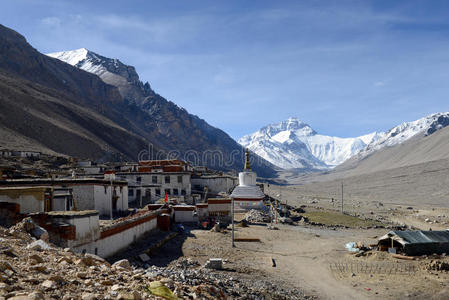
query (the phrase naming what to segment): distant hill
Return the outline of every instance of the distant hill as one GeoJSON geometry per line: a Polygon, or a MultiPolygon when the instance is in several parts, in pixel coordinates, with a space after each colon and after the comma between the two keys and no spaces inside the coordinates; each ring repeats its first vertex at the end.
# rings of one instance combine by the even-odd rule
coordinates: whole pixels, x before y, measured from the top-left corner
{"type": "Polygon", "coordinates": [[[449,159],[449,128],[443,128],[429,135],[425,133],[416,135],[402,143],[388,147],[384,147],[378,151],[374,151],[362,157],[354,157],[336,168],[334,172],[341,173],[346,173],[349,175],[356,175],[404,167],[434,161],[444,159],[449,159]]]}
{"type": "MultiPolygon", "coordinates": [[[[161,153],[171,153],[183,158],[191,159],[198,164],[204,164],[212,168],[226,170],[239,170],[243,168],[243,148],[225,133],[155,93],[148,83],[144,84],[140,81],[134,68],[123,64],[117,60],[113,60],[97,55],[97,67],[103,67],[102,63],[109,64],[104,68],[108,71],[98,76],[57,59],[43,55],[29,45],[23,36],[8,28],[0,25],[0,75],[2,79],[0,83],[0,128],[10,136],[16,134],[24,146],[85,158],[105,160],[136,160],[141,151],[147,149],[149,144],[153,146],[152,158],[160,158],[161,153]],[[217,158],[217,153],[223,156],[217,158]]],[[[260,177],[274,177],[276,173],[274,166],[264,160],[256,157],[253,167],[260,177]]],[[[10,138],[2,141],[2,148],[16,147],[10,138]]]]}

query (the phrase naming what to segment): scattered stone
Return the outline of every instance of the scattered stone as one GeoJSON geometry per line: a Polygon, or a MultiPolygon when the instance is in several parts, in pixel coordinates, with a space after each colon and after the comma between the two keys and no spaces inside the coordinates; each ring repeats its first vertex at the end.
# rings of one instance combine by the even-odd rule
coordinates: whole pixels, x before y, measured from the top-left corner
{"type": "Polygon", "coordinates": [[[76,273],[76,277],[77,277],[81,279],[87,279],[88,277],[88,276],[87,272],[78,272],[76,273]]]}
{"type": "Polygon", "coordinates": [[[36,254],[31,255],[30,258],[29,256],[30,260],[34,260],[36,264],[37,263],[43,263],[44,261],[42,257],[36,254]]]}
{"type": "Polygon", "coordinates": [[[51,280],[46,280],[40,285],[43,287],[47,289],[55,289],[57,287],[57,283],[51,280]]]}
{"type": "Polygon", "coordinates": [[[98,298],[95,294],[91,293],[83,293],[81,299],[84,300],[94,300],[98,298]]]}
{"type": "Polygon", "coordinates": [[[9,270],[14,271],[14,270],[10,264],[9,262],[5,261],[0,261],[0,271],[2,271],[9,270]]]}
{"type": "Polygon", "coordinates": [[[120,260],[116,262],[111,266],[114,268],[115,268],[119,267],[127,270],[131,270],[132,269],[130,264],[128,260],[127,259],[123,259],[121,260],[120,260]]]}
{"type": "Polygon", "coordinates": [[[50,247],[47,243],[42,240],[36,240],[27,246],[28,249],[35,250],[39,251],[46,250],[50,249],[50,247]]]}
{"type": "Polygon", "coordinates": [[[60,258],[57,260],[58,263],[65,262],[69,264],[73,263],[72,259],[71,259],[68,257],[66,256],[64,256],[60,258]]]}
{"type": "Polygon", "coordinates": [[[47,267],[43,264],[37,264],[32,266],[31,265],[30,270],[41,272],[43,273],[47,271],[47,267]]]}
{"type": "Polygon", "coordinates": [[[88,253],[87,253],[83,256],[88,259],[92,259],[95,263],[96,265],[96,263],[100,263],[109,265],[109,263],[104,259],[96,255],[88,253]]]}
{"type": "Polygon", "coordinates": [[[55,275],[51,275],[48,279],[52,281],[54,281],[58,283],[64,283],[65,281],[63,277],[57,274],[53,274],[55,275]]]}
{"type": "Polygon", "coordinates": [[[111,286],[113,285],[113,281],[109,279],[105,279],[107,280],[102,280],[101,283],[102,285],[111,286]]]}
{"type": "Polygon", "coordinates": [[[36,292],[33,292],[29,294],[28,295],[28,299],[33,300],[42,300],[44,299],[44,295],[40,292],[38,291],[34,291],[36,292]]]}
{"type": "Polygon", "coordinates": [[[0,253],[8,256],[13,258],[18,257],[18,254],[13,250],[9,248],[7,248],[2,250],[1,249],[0,253]]]}
{"type": "Polygon", "coordinates": [[[117,291],[121,289],[122,287],[118,284],[116,284],[111,287],[111,291],[117,291]]]}
{"type": "Polygon", "coordinates": [[[0,283],[0,290],[6,291],[7,292],[11,291],[11,289],[9,285],[5,283],[1,282],[3,283],[0,283]]]}

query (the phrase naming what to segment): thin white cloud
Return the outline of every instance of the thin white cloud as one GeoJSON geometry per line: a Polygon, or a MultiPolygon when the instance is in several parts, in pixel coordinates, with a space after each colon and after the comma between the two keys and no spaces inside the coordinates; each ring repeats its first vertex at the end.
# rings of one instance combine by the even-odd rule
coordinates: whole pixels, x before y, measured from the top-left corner
{"type": "Polygon", "coordinates": [[[52,26],[60,26],[61,24],[61,19],[57,17],[46,17],[40,20],[43,25],[52,26]]]}
{"type": "Polygon", "coordinates": [[[194,38],[201,33],[205,20],[204,16],[197,16],[193,15],[187,16],[182,16],[170,18],[155,18],[148,20],[144,20],[138,16],[125,16],[113,14],[106,15],[90,16],[89,19],[95,19],[98,26],[111,30],[133,30],[143,35],[142,38],[163,44],[175,43],[179,43],[190,40],[194,38]]]}

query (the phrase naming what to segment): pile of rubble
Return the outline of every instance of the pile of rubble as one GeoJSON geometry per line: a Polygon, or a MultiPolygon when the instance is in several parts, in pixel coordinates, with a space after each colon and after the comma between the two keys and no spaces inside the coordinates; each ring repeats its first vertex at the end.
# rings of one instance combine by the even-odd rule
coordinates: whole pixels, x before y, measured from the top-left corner
{"type": "MultiPolygon", "coordinates": [[[[201,287],[204,286],[212,286],[226,293],[225,299],[315,299],[314,296],[305,295],[303,292],[295,288],[284,289],[269,279],[255,279],[254,276],[241,277],[237,277],[235,272],[223,270],[216,270],[200,267],[196,260],[181,258],[166,268],[154,266],[149,267],[146,271],[151,276],[159,276],[173,280],[167,283],[167,287],[175,291],[180,298],[189,299],[189,294],[183,291],[183,285],[178,284],[182,281],[184,285],[201,287]]],[[[217,300],[222,297],[215,296],[217,300]]]]}
{"type": "Polygon", "coordinates": [[[25,221],[9,229],[0,227],[0,299],[135,299],[160,299],[160,295],[168,299],[226,299],[230,298],[241,299],[301,299],[305,296],[299,291],[278,289],[268,282],[255,283],[254,280],[243,281],[230,278],[227,272],[206,269],[193,260],[181,258],[171,267],[150,267],[146,269],[133,267],[126,258],[111,264],[97,256],[90,254],[77,254],[68,249],[59,248],[40,239],[36,240],[28,231],[34,227],[25,221]]]}
{"type": "Polygon", "coordinates": [[[267,212],[259,210],[254,210],[254,209],[247,212],[244,217],[245,220],[250,223],[267,223],[271,222],[271,218],[269,214],[267,212]]]}
{"type": "Polygon", "coordinates": [[[436,260],[432,260],[426,265],[426,269],[428,270],[439,271],[449,271],[449,263],[444,261],[436,260]]]}

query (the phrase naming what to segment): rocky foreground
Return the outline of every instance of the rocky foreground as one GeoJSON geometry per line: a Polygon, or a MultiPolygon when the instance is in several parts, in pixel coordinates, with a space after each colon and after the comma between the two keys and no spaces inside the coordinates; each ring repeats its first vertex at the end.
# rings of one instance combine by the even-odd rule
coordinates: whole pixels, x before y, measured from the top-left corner
{"type": "Polygon", "coordinates": [[[28,233],[30,224],[24,221],[9,229],[0,227],[0,299],[300,299],[305,298],[301,291],[294,289],[287,291],[276,287],[269,282],[255,280],[241,279],[236,276],[231,277],[228,272],[217,270],[206,269],[193,260],[182,258],[167,268],[153,266],[146,269],[133,267],[126,259],[118,261],[111,265],[103,259],[97,256],[89,254],[75,254],[69,248],[63,249],[47,243],[41,239],[37,240],[28,233]]]}

